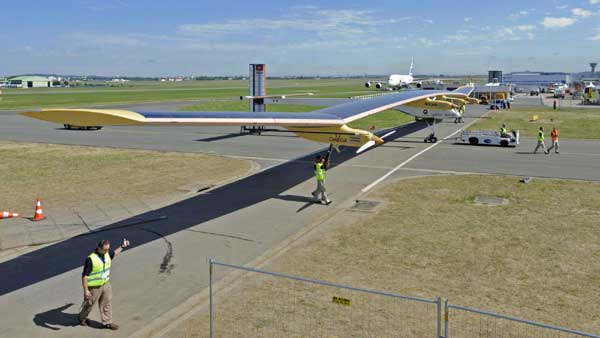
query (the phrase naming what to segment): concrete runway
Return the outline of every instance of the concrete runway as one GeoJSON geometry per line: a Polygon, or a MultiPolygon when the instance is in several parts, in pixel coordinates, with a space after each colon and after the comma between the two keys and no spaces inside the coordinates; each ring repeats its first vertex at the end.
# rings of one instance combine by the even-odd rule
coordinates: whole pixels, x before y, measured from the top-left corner
{"type": "MultiPolygon", "coordinates": [[[[122,329],[110,336],[125,337],[146,326],[161,315],[207,287],[207,256],[233,264],[244,264],[254,259],[299,231],[306,225],[327,217],[333,209],[348,208],[355,199],[384,178],[389,180],[401,177],[436,173],[441,170],[600,180],[600,150],[595,142],[563,140],[561,155],[526,154],[534,148],[531,140],[525,140],[519,148],[475,147],[452,144],[452,137],[463,125],[445,123],[438,125],[438,137],[449,139],[435,145],[422,143],[422,138],[429,133],[423,123],[410,123],[399,128],[392,141],[357,156],[349,148],[335,155],[327,183],[334,204],[327,206],[312,204],[308,198],[314,186],[311,164],[315,151],[324,150],[323,146],[285,134],[270,133],[262,136],[236,136],[237,128],[158,127],[130,128],[107,128],[100,131],[68,131],[49,124],[7,114],[0,114],[0,138],[9,140],[91,145],[194,152],[212,152],[227,155],[255,158],[264,167],[263,171],[233,183],[158,210],[137,216],[149,220],[164,216],[169,218],[133,226],[131,220],[108,226],[103,233],[76,237],[17,257],[9,257],[0,262],[0,308],[2,312],[0,337],[54,336],[59,337],[104,336],[105,332],[88,328],[74,327],[82,296],[80,281],[81,267],[85,256],[91,252],[100,238],[107,238],[117,244],[124,236],[131,240],[132,247],[115,260],[111,277],[114,293],[114,318],[122,329]]],[[[470,116],[480,116],[485,112],[481,106],[471,106],[466,113],[470,116]]],[[[99,319],[96,309],[91,319],[99,319]]]]}

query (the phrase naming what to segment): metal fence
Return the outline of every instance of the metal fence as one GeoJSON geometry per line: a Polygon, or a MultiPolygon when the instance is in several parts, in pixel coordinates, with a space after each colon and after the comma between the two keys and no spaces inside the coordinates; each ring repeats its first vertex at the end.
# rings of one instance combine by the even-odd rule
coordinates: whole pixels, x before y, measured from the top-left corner
{"type": "Polygon", "coordinates": [[[471,308],[450,304],[445,300],[445,338],[512,338],[573,338],[580,337],[597,338],[600,336],[583,332],[526,320],[471,308]]]}
{"type": "Polygon", "coordinates": [[[209,258],[209,305],[210,337],[226,338],[251,337],[343,337],[488,338],[600,338],[600,336],[451,304],[439,298],[433,299],[414,297],[356,287],[218,262],[209,258]]]}
{"type": "Polygon", "coordinates": [[[443,302],[439,299],[427,299],[359,288],[317,280],[216,262],[210,260],[210,337],[378,337],[433,337],[440,336],[443,302]],[[219,281],[220,287],[228,288],[226,292],[214,293],[214,278],[223,273],[223,268],[237,270],[235,274],[219,281]]]}

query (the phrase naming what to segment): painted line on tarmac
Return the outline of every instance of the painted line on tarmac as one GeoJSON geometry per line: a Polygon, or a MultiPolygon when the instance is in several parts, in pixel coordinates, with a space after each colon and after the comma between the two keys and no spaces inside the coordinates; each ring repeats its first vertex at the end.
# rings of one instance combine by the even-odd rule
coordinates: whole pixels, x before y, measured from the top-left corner
{"type": "Polygon", "coordinates": [[[361,190],[363,193],[367,192],[399,170],[412,161],[433,148],[456,135],[466,129],[480,119],[474,119],[474,120],[465,125],[449,135],[443,138],[442,141],[433,144],[415,154],[406,160],[395,167],[384,175],[379,178],[361,190]]]}
{"type": "MultiPolygon", "coordinates": [[[[312,161],[288,159],[259,157],[247,156],[225,155],[234,158],[263,161],[269,162],[290,163],[300,163],[313,164],[314,162],[312,161]]],[[[394,168],[391,166],[381,166],[367,165],[353,164],[341,163],[334,166],[337,167],[350,167],[372,169],[377,169],[388,170],[394,168]]],[[[277,165],[267,167],[270,168],[277,165]]],[[[301,157],[305,157],[305,155],[301,157]]]]}

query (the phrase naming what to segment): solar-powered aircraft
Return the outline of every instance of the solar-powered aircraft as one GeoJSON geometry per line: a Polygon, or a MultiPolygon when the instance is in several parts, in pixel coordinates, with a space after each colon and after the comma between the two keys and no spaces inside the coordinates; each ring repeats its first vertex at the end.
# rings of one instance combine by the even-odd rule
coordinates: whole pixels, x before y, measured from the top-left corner
{"type": "MultiPolygon", "coordinates": [[[[369,131],[348,127],[350,122],[390,109],[401,106],[413,109],[433,119],[442,119],[451,114],[456,117],[461,106],[474,101],[469,96],[473,87],[462,87],[454,91],[431,91],[420,90],[400,92],[339,104],[307,113],[263,112],[204,111],[186,112],[159,112],[107,109],[45,109],[23,112],[22,115],[41,120],[76,126],[186,126],[194,125],[223,126],[271,126],[282,127],[305,139],[329,144],[333,147],[345,146],[357,148],[357,154],[374,146],[384,144],[384,139],[392,133],[380,137],[369,131]]],[[[437,142],[434,134],[428,141],[437,142]]]]}

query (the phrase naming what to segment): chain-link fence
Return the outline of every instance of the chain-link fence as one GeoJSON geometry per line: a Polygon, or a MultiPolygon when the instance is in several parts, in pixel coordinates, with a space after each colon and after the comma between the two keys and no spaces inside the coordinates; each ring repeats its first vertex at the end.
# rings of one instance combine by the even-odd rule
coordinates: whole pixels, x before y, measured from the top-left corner
{"type": "Polygon", "coordinates": [[[580,338],[584,337],[593,338],[598,338],[600,336],[583,332],[526,320],[471,308],[450,304],[446,300],[445,305],[445,338],[580,338]]]}
{"type": "Polygon", "coordinates": [[[211,261],[211,292],[210,317],[211,337],[227,338],[240,337],[408,337],[422,338],[440,336],[442,302],[438,299],[426,299],[352,287],[344,285],[232,265],[211,261]],[[234,269],[238,273],[220,280],[219,285],[229,290],[215,294],[213,277],[221,275],[224,269],[234,269]]]}
{"type": "Polygon", "coordinates": [[[228,264],[209,260],[210,326],[210,337],[226,338],[249,337],[343,337],[488,338],[600,338],[596,335],[451,304],[447,300],[413,297],[367,289],[228,264]]]}

